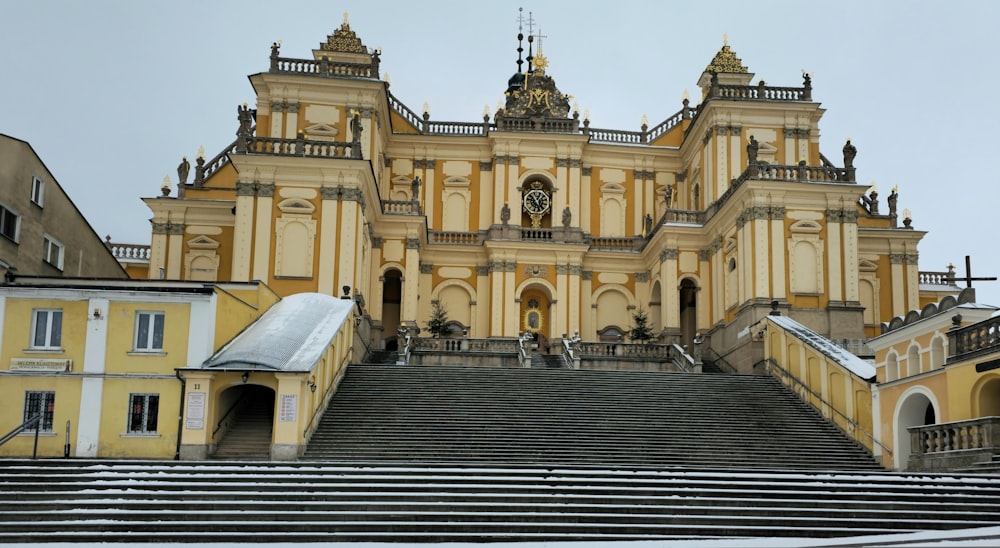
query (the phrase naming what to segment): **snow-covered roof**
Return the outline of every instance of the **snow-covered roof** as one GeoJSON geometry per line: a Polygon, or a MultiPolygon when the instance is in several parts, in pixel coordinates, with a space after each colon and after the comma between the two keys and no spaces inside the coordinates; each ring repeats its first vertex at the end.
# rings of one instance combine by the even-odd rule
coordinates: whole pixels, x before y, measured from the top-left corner
{"type": "Polygon", "coordinates": [[[778,325],[815,349],[863,379],[870,379],[876,376],[876,368],[864,360],[837,345],[825,337],[815,332],[787,316],[767,316],[767,319],[778,325]]]}
{"type": "Polygon", "coordinates": [[[310,371],[319,360],[342,326],[349,318],[354,304],[353,300],[338,299],[330,296],[316,293],[303,293],[287,296],[273,306],[214,355],[202,364],[201,369],[265,369],[279,371],[310,371]]]}

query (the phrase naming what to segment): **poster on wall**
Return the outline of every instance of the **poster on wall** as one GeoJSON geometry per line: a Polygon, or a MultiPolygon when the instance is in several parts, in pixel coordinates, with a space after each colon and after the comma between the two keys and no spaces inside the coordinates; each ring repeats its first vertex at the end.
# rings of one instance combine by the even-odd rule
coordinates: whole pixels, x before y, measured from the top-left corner
{"type": "Polygon", "coordinates": [[[188,394],[186,414],[186,423],[185,427],[190,430],[199,430],[204,428],[205,406],[206,394],[202,392],[192,392],[188,394]]]}
{"type": "Polygon", "coordinates": [[[279,419],[280,422],[293,422],[297,421],[297,395],[289,394],[284,394],[280,396],[279,419]]]}

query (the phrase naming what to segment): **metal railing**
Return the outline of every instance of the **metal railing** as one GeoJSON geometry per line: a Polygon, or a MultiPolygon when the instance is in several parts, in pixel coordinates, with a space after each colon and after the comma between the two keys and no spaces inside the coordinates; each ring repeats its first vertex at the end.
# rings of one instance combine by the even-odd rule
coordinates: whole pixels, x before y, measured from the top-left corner
{"type": "Polygon", "coordinates": [[[814,407],[812,400],[819,402],[831,414],[836,415],[842,419],[846,426],[842,426],[835,420],[829,421],[853,439],[857,440],[859,434],[870,440],[872,444],[881,447],[888,455],[892,456],[892,450],[884,444],[875,438],[874,434],[866,430],[859,424],[823,398],[822,394],[812,389],[790,372],[782,367],[774,358],[765,358],[764,363],[766,371],[788,387],[804,402],[814,407]],[[790,385],[794,385],[793,389],[790,385]]]}
{"type": "Polygon", "coordinates": [[[33,446],[32,459],[37,458],[38,438],[39,438],[40,424],[43,418],[43,414],[38,414],[23,423],[5,435],[0,440],[0,446],[27,430],[34,427],[34,442],[33,446]]]}

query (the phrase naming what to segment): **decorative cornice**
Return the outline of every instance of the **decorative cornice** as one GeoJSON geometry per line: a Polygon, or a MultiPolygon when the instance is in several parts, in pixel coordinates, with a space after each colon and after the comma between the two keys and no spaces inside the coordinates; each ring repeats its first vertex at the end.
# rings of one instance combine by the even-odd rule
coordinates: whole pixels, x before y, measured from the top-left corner
{"type": "Polygon", "coordinates": [[[480,161],[479,163],[479,167],[480,171],[492,171],[493,167],[493,162],[491,161],[480,161]]]}
{"type": "Polygon", "coordinates": [[[295,103],[286,103],[286,108],[288,113],[298,113],[299,109],[300,106],[298,102],[293,102],[295,103]]]}
{"type": "Polygon", "coordinates": [[[669,248],[661,250],[659,257],[661,262],[668,260],[676,260],[679,255],[679,250],[674,248],[669,248]]]}
{"type": "Polygon", "coordinates": [[[419,272],[422,274],[433,274],[434,265],[427,263],[420,263],[419,268],[419,272]]]}
{"type": "Polygon", "coordinates": [[[342,188],[340,193],[342,201],[350,201],[363,202],[363,195],[361,190],[357,188],[342,188]]]}
{"type": "Polygon", "coordinates": [[[641,170],[633,170],[633,175],[635,179],[640,180],[645,180],[647,179],[652,180],[655,178],[655,174],[653,171],[641,170]]]}
{"type": "Polygon", "coordinates": [[[498,165],[506,165],[507,163],[507,156],[505,155],[498,155],[494,157],[494,162],[498,165]]]}
{"type": "Polygon", "coordinates": [[[372,237],[372,244],[373,248],[381,248],[383,244],[383,238],[380,236],[376,236],[372,237]]]}
{"type": "Polygon", "coordinates": [[[569,167],[569,158],[556,158],[556,167],[569,167]]]}
{"type": "Polygon", "coordinates": [[[256,196],[256,188],[255,183],[239,182],[239,180],[236,184],[236,196],[256,196]]]}
{"type": "Polygon", "coordinates": [[[915,265],[919,265],[919,260],[918,262],[919,257],[917,253],[909,253],[904,255],[905,264],[915,265]]]}
{"type": "Polygon", "coordinates": [[[783,220],[785,216],[786,210],[785,206],[771,206],[769,209],[769,220],[783,220]]]}
{"type": "Polygon", "coordinates": [[[714,129],[716,130],[716,135],[721,136],[727,136],[729,132],[729,130],[728,126],[718,126],[714,129]]]}
{"type": "Polygon", "coordinates": [[[275,192],[275,185],[272,183],[256,183],[257,196],[266,198],[273,197],[275,192]]]}
{"type": "Polygon", "coordinates": [[[569,167],[574,168],[578,168],[582,167],[582,160],[577,158],[571,158],[569,161],[569,167]]]}
{"type": "Polygon", "coordinates": [[[699,251],[699,257],[700,261],[706,262],[709,261],[712,253],[709,249],[704,249],[699,251]]]}
{"type": "Polygon", "coordinates": [[[405,249],[411,249],[420,250],[421,246],[420,239],[418,238],[407,238],[405,241],[405,249]]]}
{"type": "Polygon", "coordinates": [[[570,275],[574,275],[578,276],[582,275],[583,270],[582,265],[576,264],[569,264],[568,267],[568,271],[570,275]]]}
{"type": "Polygon", "coordinates": [[[593,272],[591,271],[583,270],[581,273],[581,277],[583,281],[588,281],[592,280],[593,272]]]}
{"type": "Polygon", "coordinates": [[[324,186],[320,188],[321,192],[321,196],[322,200],[339,200],[343,189],[342,187],[334,187],[324,186]]]}
{"type": "Polygon", "coordinates": [[[906,254],[889,254],[890,264],[905,264],[906,260],[906,254]]]}
{"type": "Polygon", "coordinates": [[[477,276],[488,276],[490,271],[490,269],[489,265],[478,265],[477,264],[476,269],[477,276]]]}
{"type": "Polygon", "coordinates": [[[413,159],[414,168],[419,169],[436,169],[436,159],[413,159]]]}
{"type": "Polygon", "coordinates": [[[766,206],[754,206],[749,208],[746,212],[749,220],[770,220],[770,208],[766,206]]]}
{"type": "Polygon", "coordinates": [[[635,282],[641,283],[645,283],[649,281],[649,274],[646,272],[635,272],[634,275],[635,282]]]}
{"type": "Polygon", "coordinates": [[[520,165],[520,158],[517,156],[509,156],[508,159],[508,164],[514,166],[520,165]]]}
{"type": "Polygon", "coordinates": [[[569,273],[569,265],[561,264],[557,264],[556,267],[556,274],[559,275],[568,275],[569,273]]]}
{"type": "Polygon", "coordinates": [[[165,223],[152,222],[152,233],[155,234],[180,235],[184,235],[184,224],[167,222],[165,223]]]}
{"type": "Polygon", "coordinates": [[[848,209],[843,211],[842,218],[843,223],[857,223],[858,219],[858,212],[852,209],[848,209]]]}

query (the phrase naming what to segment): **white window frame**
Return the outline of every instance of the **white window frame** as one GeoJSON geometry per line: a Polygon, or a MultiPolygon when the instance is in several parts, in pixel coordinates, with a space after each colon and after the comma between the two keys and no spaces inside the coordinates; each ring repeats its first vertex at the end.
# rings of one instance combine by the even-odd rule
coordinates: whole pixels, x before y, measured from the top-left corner
{"type": "Polygon", "coordinates": [[[137,311],[135,316],[134,337],[134,351],[140,353],[163,353],[163,339],[165,327],[165,314],[161,311],[137,311]],[[146,318],[146,331],[144,334],[140,331],[143,323],[143,318],[146,318]],[[156,346],[157,332],[157,325],[159,328],[159,347],[156,346]]]}
{"type": "Polygon", "coordinates": [[[0,235],[1,235],[18,244],[19,237],[20,219],[21,219],[20,215],[4,204],[0,203],[0,235]],[[7,217],[13,217],[13,234],[9,235],[4,232],[2,227],[7,223],[7,217]]]}
{"type": "Polygon", "coordinates": [[[34,309],[32,313],[32,321],[31,336],[29,348],[33,350],[61,350],[61,332],[63,313],[62,309],[34,309]],[[43,338],[41,344],[37,344],[39,335],[43,338]],[[58,328],[54,330],[53,325],[58,323],[58,328]],[[44,329],[44,333],[39,333],[39,329],[44,329]],[[58,322],[53,320],[58,317],[58,322]],[[44,322],[40,321],[44,316],[44,322]]]}
{"type": "Polygon", "coordinates": [[[62,271],[64,267],[65,246],[48,234],[44,234],[44,239],[43,260],[47,263],[62,271]],[[55,256],[53,258],[53,252],[55,256]]]}
{"type": "Polygon", "coordinates": [[[151,393],[131,393],[129,396],[129,401],[126,418],[126,434],[143,435],[156,434],[158,425],[159,394],[151,393]],[[133,428],[133,414],[134,408],[137,404],[142,406],[140,423],[137,427],[133,428]],[[154,411],[150,413],[150,403],[155,399],[156,403],[154,411]],[[150,417],[153,416],[153,428],[150,430],[150,417]]]}
{"type": "Polygon", "coordinates": [[[32,176],[31,197],[31,202],[43,208],[44,194],[44,189],[45,185],[44,180],[36,176],[32,176]]]}
{"type": "MultiPolygon", "coordinates": [[[[41,412],[43,418],[37,426],[38,431],[50,433],[53,431],[54,415],[55,391],[25,391],[22,423],[41,412]],[[32,402],[37,402],[40,409],[32,410],[32,402]]],[[[33,428],[25,431],[33,433],[37,430],[33,428]]]]}

